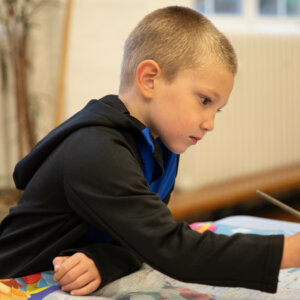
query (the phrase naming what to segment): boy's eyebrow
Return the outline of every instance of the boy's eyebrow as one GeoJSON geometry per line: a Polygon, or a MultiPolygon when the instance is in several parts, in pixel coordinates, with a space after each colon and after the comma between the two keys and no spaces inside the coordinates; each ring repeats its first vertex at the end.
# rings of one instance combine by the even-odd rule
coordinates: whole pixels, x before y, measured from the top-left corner
{"type": "MultiPolygon", "coordinates": [[[[208,90],[213,94],[214,98],[214,99],[219,100],[221,100],[221,96],[216,92],[212,90],[208,90]]],[[[226,106],[227,102],[218,109],[220,110],[224,108],[226,106]]]]}
{"type": "Polygon", "coordinates": [[[220,95],[216,92],[213,90],[209,88],[207,88],[208,93],[212,94],[215,99],[220,99],[220,95]]]}
{"type": "Polygon", "coordinates": [[[220,99],[220,95],[216,92],[212,91],[212,95],[213,94],[215,98],[220,99]]]}

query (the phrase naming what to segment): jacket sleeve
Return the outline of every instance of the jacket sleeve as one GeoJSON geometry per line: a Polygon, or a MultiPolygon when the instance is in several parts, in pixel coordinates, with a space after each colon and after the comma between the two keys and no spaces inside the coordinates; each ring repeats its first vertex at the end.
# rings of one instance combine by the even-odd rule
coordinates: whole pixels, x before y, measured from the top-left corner
{"type": "Polygon", "coordinates": [[[100,288],[106,285],[111,282],[138,270],[141,266],[141,262],[133,255],[131,254],[129,250],[119,245],[113,244],[97,243],[93,243],[80,248],[64,250],[58,255],[66,256],[72,255],[77,252],[82,252],[93,260],[101,276],[101,283],[99,287],[100,288]]]}
{"type": "Polygon", "coordinates": [[[247,234],[237,234],[230,237],[209,232],[201,234],[191,230],[187,223],[174,221],[168,208],[160,199],[158,195],[150,192],[146,181],[136,158],[126,143],[118,135],[98,138],[95,128],[90,130],[89,134],[83,130],[73,138],[67,147],[64,170],[64,183],[68,201],[74,211],[94,226],[109,233],[125,247],[129,249],[138,257],[156,269],[176,279],[183,281],[224,286],[238,286],[270,292],[276,292],[283,245],[283,236],[279,235],[262,236],[247,234]]]}

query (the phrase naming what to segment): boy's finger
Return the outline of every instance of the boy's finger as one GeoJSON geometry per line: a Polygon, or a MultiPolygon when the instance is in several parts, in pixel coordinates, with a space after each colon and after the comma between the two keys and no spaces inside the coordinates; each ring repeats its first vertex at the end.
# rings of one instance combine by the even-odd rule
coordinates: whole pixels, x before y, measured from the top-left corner
{"type": "Polygon", "coordinates": [[[68,272],[73,269],[76,265],[80,263],[80,262],[77,257],[74,257],[74,255],[69,257],[59,266],[55,270],[54,280],[57,281],[61,280],[62,277],[68,272]]]}
{"type": "Polygon", "coordinates": [[[80,296],[89,294],[95,291],[99,286],[101,282],[100,280],[94,280],[89,283],[81,288],[72,290],[70,293],[73,296],[80,296]]]}
{"type": "Polygon", "coordinates": [[[69,256],[58,256],[54,258],[52,262],[53,266],[54,266],[54,270],[57,270],[61,265],[69,256]]]}
{"type": "Polygon", "coordinates": [[[73,290],[82,288],[87,285],[92,281],[95,279],[93,278],[91,278],[87,272],[80,274],[78,272],[78,267],[75,273],[73,270],[64,276],[59,282],[61,286],[63,291],[71,291],[73,290]]]}
{"type": "MultiPolygon", "coordinates": [[[[58,279],[57,283],[60,285],[65,287],[72,283],[80,282],[80,280],[82,280],[82,284],[79,286],[77,287],[80,287],[87,284],[92,279],[87,279],[85,278],[88,273],[88,270],[84,268],[82,268],[82,265],[78,264],[71,269],[64,273],[64,275],[58,279]]],[[[78,286],[73,287],[72,285],[72,287],[67,290],[70,290],[75,288],[78,286]]]]}

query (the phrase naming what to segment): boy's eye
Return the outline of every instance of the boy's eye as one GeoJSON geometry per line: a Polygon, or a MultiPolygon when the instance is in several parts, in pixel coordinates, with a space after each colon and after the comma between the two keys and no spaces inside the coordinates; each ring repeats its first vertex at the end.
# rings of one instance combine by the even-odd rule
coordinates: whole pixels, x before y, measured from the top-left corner
{"type": "MultiPolygon", "coordinates": [[[[209,98],[205,97],[200,97],[201,101],[201,103],[205,106],[211,103],[213,101],[209,98]]],[[[219,114],[222,110],[222,108],[218,108],[220,109],[217,109],[217,111],[219,114]]]]}
{"type": "Polygon", "coordinates": [[[207,105],[207,104],[211,103],[211,99],[210,99],[206,97],[202,97],[200,98],[203,105],[207,105]]]}

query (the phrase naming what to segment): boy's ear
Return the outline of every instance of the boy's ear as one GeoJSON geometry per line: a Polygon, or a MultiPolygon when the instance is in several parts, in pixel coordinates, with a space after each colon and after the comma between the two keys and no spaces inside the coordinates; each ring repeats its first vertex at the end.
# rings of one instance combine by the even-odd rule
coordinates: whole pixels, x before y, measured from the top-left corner
{"type": "Polygon", "coordinates": [[[136,84],[138,88],[142,95],[146,98],[152,98],[154,87],[154,82],[157,77],[161,75],[161,70],[158,64],[153,60],[144,60],[138,65],[136,73],[136,84]]]}

